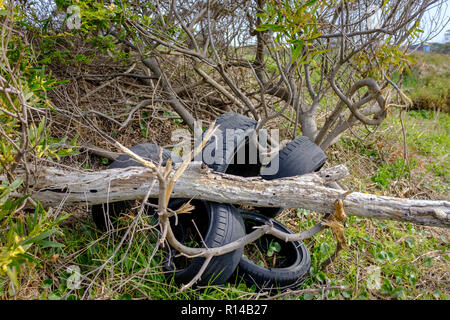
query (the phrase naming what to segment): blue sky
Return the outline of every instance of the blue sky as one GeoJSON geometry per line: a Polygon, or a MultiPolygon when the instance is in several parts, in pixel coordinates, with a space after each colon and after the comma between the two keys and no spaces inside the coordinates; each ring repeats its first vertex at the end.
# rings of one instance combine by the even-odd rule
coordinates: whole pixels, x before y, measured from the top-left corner
{"type": "MultiPolygon", "coordinates": [[[[440,9],[439,7],[432,8],[428,13],[427,11],[426,17],[423,21],[423,23],[422,27],[426,33],[430,31],[429,23],[429,19],[426,18],[428,17],[435,16],[437,13],[440,20],[441,21],[448,21],[450,17],[450,0],[447,0],[440,9]]],[[[450,23],[447,23],[443,30],[431,39],[430,42],[441,42],[441,44],[444,40],[444,34],[446,30],[450,29],[450,23]]]]}

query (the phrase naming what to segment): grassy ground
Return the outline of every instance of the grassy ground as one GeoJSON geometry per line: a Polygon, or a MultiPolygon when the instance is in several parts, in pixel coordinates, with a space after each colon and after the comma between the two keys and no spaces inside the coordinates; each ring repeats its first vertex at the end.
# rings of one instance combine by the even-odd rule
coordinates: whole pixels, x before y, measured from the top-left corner
{"type": "MultiPolygon", "coordinates": [[[[313,270],[312,285],[322,282],[328,285],[339,284],[349,285],[349,290],[341,292],[330,292],[326,298],[381,299],[399,298],[408,299],[448,299],[450,294],[449,241],[449,231],[439,228],[423,227],[407,223],[366,219],[351,216],[346,223],[346,233],[349,249],[343,252],[339,260],[328,268],[325,272],[313,270]]],[[[429,199],[449,199],[449,173],[450,163],[447,155],[450,148],[450,118],[448,114],[429,111],[411,111],[402,115],[406,135],[407,162],[404,162],[403,153],[402,128],[397,114],[391,114],[387,120],[371,140],[363,143],[351,135],[344,136],[339,143],[330,150],[330,164],[343,163],[350,168],[352,175],[346,184],[351,190],[392,196],[429,199]]],[[[314,238],[310,243],[314,264],[326,257],[334,247],[334,243],[329,232],[314,238]]],[[[311,226],[315,217],[305,219],[302,214],[299,224],[311,226]]],[[[287,214],[287,219],[294,214],[292,212],[287,214]]],[[[324,297],[316,294],[316,298],[324,297]]]]}

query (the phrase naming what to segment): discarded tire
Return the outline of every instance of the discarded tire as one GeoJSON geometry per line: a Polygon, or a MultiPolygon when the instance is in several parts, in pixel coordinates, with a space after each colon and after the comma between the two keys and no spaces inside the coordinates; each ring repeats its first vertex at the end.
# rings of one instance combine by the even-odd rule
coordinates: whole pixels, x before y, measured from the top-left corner
{"type": "MultiPolygon", "coordinates": [[[[251,145],[249,136],[258,123],[254,120],[236,113],[228,113],[218,118],[215,123],[220,126],[217,134],[211,137],[201,152],[202,161],[215,171],[244,177],[259,176],[267,180],[303,174],[319,170],[325,162],[326,158],[322,150],[306,137],[298,137],[279,152],[278,172],[270,175],[265,167],[262,172],[258,149],[251,145]]],[[[232,252],[212,258],[196,285],[219,285],[227,282],[232,274],[250,284],[256,284],[261,290],[283,289],[297,287],[307,277],[310,266],[310,255],[301,241],[285,242],[269,235],[265,235],[253,243],[263,251],[267,250],[271,243],[277,242],[278,249],[272,265],[261,266],[243,256],[244,248],[240,248],[232,252]]],[[[178,223],[173,216],[170,220],[175,237],[187,246],[215,248],[223,246],[245,236],[253,227],[271,222],[280,231],[292,233],[287,227],[272,219],[281,209],[277,208],[259,208],[255,211],[238,210],[232,205],[199,200],[193,200],[194,209],[191,213],[178,215],[178,223]]],[[[198,274],[206,258],[187,258],[170,249],[163,264],[167,276],[174,279],[176,284],[187,284],[198,274]]],[[[110,218],[132,208],[134,201],[122,201],[92,206],[92,213],[94,221],[98,228],[104,230],[111,226],[110,218]]],[[[174,163],[183,161],[180,157],[153,144],[140,144],[129,149],[154,164],[165,166],[170,158],[174,163]]],[[[121,155],[111,164],[110,168],[123,168],[142,165],[127,155],[121,155]]],[[[189,199],[171,199],[168,205],[170,209],[176,210],[189,199]]],[[[149,209],[147,214],[155,214],[155,209],[149,209]]],[[[150,199],[152,203],[157,204],[157,199],[150,199]]]]}
{"type": "MultiPolygon", "coordinates": [[[[277,253],[277,259],[275,267],[264,267],[243,256],[240,260],[235,273],[232,277],[235,281],[245,281],[249,286],[256,285],[260,290],[269,291],[276,289],[291,289],[296,288],[303,283],[308,276],[311,263],[310,255],[303,242],[299,241],[286,242],[271,235],[264,235],[253,243],[257,245],[260,252],[266,251],[271,243],[275,241],[280,245],[280,249],[277,253]]],[[[247,233],[251,232],[254,226],[260,226],[271,222],[276,229],[288,233],[293,233],[288,228],[279,222],[263,215],[252,211],[240,210],[242,215],[247,233]]]]}
{"type": "MultiPolygon", "coordinates": [[[[202,161],[215,171],[243,177],[260,176],[266,180],[288,177],[319,171],[326,161],[326,156],[322,149],[307,137],[303,136],[298,137],[292,141],[281,150],[278,155],[277,161],[272,161],[265,167],[261,169],[261,164],[258,150],[254,149],[254,154],[252,155],[248,134],[256,128],[257,121],[236,113],[228,113],[221,116],[216,119],[216,125],[220,125],[218,130],[222,136],[222,140],[216,140],[216,137],[212,136],[203,149],[202,154],[202,161]],[[275,165],[279,166],[276,174],[269,174],[275,165]],[[237,155],[245,155],[245,159],[239,159],[237,155]],[[213,162],[207,160],[214,159],[213,162]]],[[[282,210],[281,208],[259,207],[255,210],[265,215],[272,218],[279,214],[282,210]]]]}
{"type": "MultiPolygon", "coordinates": [[[[274,174],[265,174],[273,163],[271,162],[264,168],[261,171],[261,177],[266,180],[271,180],[279,178],[289,177],[319,171],[326,162],[326,156],[322,149],[308,138],[305,136],[299,136],[288,144],[279,152],[278,163],[273,162],[278,165],[278,171],[274,174]]],[[[279,214],[283,209],[266,207],[264,208],[256,208],[261,213],[272,218],[279,214]]]]}
{"type": "MultiPolygon", "coordinates": [[[[211,137],[205,145],[202,151],[202,161],[216,172],[226,173],[243,177],[258,176],[260,172],[261,165],[258,154],[259,153],[251,151],[251,145],[249,141],[249,135],[256,127],[257,121],[236,113],[227,113],[217,118],[215,124],[220,127],[216,130],[216,134],[211,137]]],[[[257,151],[255,146],[254,151],[257,151]]]]}
{"type": "MultiPolygon", "coordinates": [[[[121,201],[95,205],[92,206],[92,214],[93,220],[99,230],[106,230],[113,225],[110,218],[117,217],[122,213],[132,208],[136,202],[133,201],[121,201]]],[[[165,166],[169,158],[175,163],[183,161],[178,155],[177,155],[154,144],[146,143],[136,145],[128,149],[147,160],[159,165],[165,166]],[[160,157],[160,152],[161,154],[161,160],[160,157]]],[[[141,163],[137,162],[129,156],[125,154],[122,154],[113,161],[109,167],[110,169],[119,168],[125,168],[134,166],[143,167],[141,163]]],[[[157,203],[157,199],[150,199],[150,202],[157,203]]]]}
{"type": "MultiPolygon", "coordinates": [[[[181,242],[187,245],[194,240],[189,237],[198,234],[198,230],[207,247],[217,247],[222,246],[243,236],[245,232],[242,218],[235,207],[231,205],[195,200],[190,202],[196,207],[191,214],[178,215],[178,223],[175,223],[175,219],[171,218],[171,224],[175,237],[181,242]]],[[[235,269],[242,255],[243,248],[237,250],[221,256],[216,256],[211,260],[198,284],[222,284],[226,282],[235,269]]],[[[92,210],[93,220],[98,228],[103,230],[112,225],[110,218],[118,216],[133,207],[135,201],[121,201],[107,204],[93,205],[92,210]]],[[[181,268],[183,258],[171,258],[163,265],[174,277],[175,283],[186,284],[197,274],[203,264],[204,258],[196,258],[191,261],[185,260],[181,268]]],[[[129,149],[142,157],[164,167],[170,158],[175,163],[183,161],[179,156],[155,145],[146,143],[134,146],[129,149]]],[[[123,154],[113,161],[109,168],[124,168],[134,166],[144,166],[127,155],[123,154]]],[[[168,208],[175,210],[190,199],[170,199],[168,208]]],[[[158,199],[149,199],[150,203],[157,204],[158,199]]],[[[148,209],[147,214],[154,214],[154,209],[148,209]]]]}
{"type": "MultiPolygon", "coordinates": [[[[203,247],[213,248],[225,245],[244,236],[245,230],[242,217],[235,207],[231,205],[204,201],[195,200],[191,202],[196,208],[189,214],[183,214],[178,216],[179,221],[178,224],[184,230],[179,233],[183,235],[184,239],[177,239],[183,243],[193,245],[193,243],[203,247]],[[201,237],[197,234],[200,233],[201,237]]],[[[223,255],[213,257],[204,271],[200,279],[195,285],[219,285],[225,283],[234,271],[240,260],[243,252],[243,248],[238,249],[223,255]]],[[[188,259],[184,257],[176,257],[172,251],[171,257],[167,257],[163,267],[169,271],[168,275],[173,277],[176,284],[187,284],[198,274],[206,258],[200,258],[188,259]]]]}

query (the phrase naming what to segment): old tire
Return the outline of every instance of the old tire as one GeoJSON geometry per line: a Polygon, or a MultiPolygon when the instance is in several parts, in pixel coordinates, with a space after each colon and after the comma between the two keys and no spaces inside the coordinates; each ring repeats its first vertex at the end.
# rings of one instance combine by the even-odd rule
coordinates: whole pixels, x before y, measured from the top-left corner
{"type": "MultiPolygon", "coordinates": [[[[112,217],[117,217],[124,212],[131,209],[134,205],[136,201],[121,201],[117,202],[94,205],[92,207],[92,214],[93,220],[98,229],[103,230],[107,230],[113,226],[111,220],[112,217]]],[[[165,166],[169,158],[175,163],[183,161],[178,155],[177,155],[154,144],[145,143],[143,144],[139,144],[129,148],[130,150],[147,160],[159,165],[165,166]],[[161,159],[160,158],[160,152],[162,152],[161,159]]],[[[109,167],[110,169],[119,168],[125,168],[135,166],[140,167],[144,166],[126,154],[122,154],[113,161],[109,167]]],[[[157,203],[157,199],[150,199],[149,201],[153,203],[157,203]]]]}
{"type": "MultiPolygon", "coordinates": [[[[192,242],[191,236],[197,237],[198,244],[203,238],[204,244],[209,248],[219,247],[245,236],[245,229],[242,217],[236,208],[232,205],[196,200],[191,202],[195,207],[194,211],[189,214],[183,214],[178,216],[179,221],[178,225],[184,230],[179,234],[183,234],[184,239],[177,239],[183,242],[192,242]],[[202,236],[198,237],[197,228],[202,236]],[[191,220],[194,220],[195,226],[194,225],[191,220]]],[[[233,273],[241,258],[244,248],[240,248],[224,255],[213,257],[196,285],[219,285],[225,283],[233,273]]],[[[164,264],[164,269],[168,271],[168,276],[174,278],[175,283],[179,285],[188,283],[197,275],[203,264],[206,258],[200,258],[188,259],[184,257],[173,257],[177,253],[172,252],[170,257],[166,257],[164,264]]]]}
{"type": "MultiPolygon", "coordinates": [[[[273,240],[277,241],[280,245],[282,249],[278,253],[280,267],[268,268],[263,267],[243,256],[241,258],[235,273],[232,278],[238,281],[244,281],[248,286],[255,285],[261,290],[266,291],[289,289],[298,288],[308,276],[311,263],[310,255],[303,242],[299,241],[286,242],[270,235],[265,235],[258,239],[255,243],[260,249],[266,249],[268,243],[273,240]]],[[[266,216],[253,211],[241,210],[247,234],[251,232],[254,226],[258,226],[272,222],[275,228],[283,232],[292,233],[286,226],[275,220],[271,219],[266,216]]]]}
{"type": "Polygon", "coordinates": [[[226,173],[243,177],[258,176],[260,172],[261,165],[258,154],[250,155],[249,135],[256,127],[257,121],[236,113],[226,113],[216,119],[215,124],[220,127],[216,130],[216,134],[212,136],[205,145],[201,154],[203,163],[217,172],[226,173]],[[215,135],[222,135],[222,143],[217,139],[215,135]],[[245,159],[241,159],[244,155],[245,159]]]}
{"type": "MultiPolygon", "coordinates": [[[[295,176],[318,171],[322,168],[326,161],[326,156],[322,149],[308,138],[305,136],[299,136],[284,147],[279,153],[278,171],[274,174],[265,174],[270,166],[277,162],[273,161],[266,167],[261,170],[261,177],[266,180],[295,176]]],[[[259,212],[269,217],[273,218],[281,212],[282,208],[272,208],[267,207],[263,208],[256,208],[259,212]]]]}

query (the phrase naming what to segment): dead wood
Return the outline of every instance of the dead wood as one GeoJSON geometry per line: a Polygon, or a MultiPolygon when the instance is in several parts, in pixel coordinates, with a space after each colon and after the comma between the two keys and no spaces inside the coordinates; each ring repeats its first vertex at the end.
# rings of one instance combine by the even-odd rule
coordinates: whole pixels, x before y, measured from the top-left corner
{"type": "MultiPolygon", "coordinates": [[[[443,227],[450,227],[450,201],[421,200],[391,197],[339,190],[329,187],[330,183],[340,180],[348,175],[347,167],[341,165],[326,169],[319,172],[288,178],[266,181],[258,177],[246,178],[214,172],[199,162],[191,162],[182,176],[178,178],[170,195],[173,198],[193,198],[233,204],[266,207],[303,208],[323,213],[332,213],[335,209],[334,204],[336,199],[343,199],[346,214],[350,216],[358,216],[370,218],[405,221],[423,225],[443,227]]],[[[149,191],[150,198],[157,198],[159,193],[158,180],[154,172],[148,168],[134,167],[123,169],[112,169],[95,172],[74,172],[47,167],[32,173],[29,187],[34,191],[32,198],[39,201],[46,207],[57,206],[63,201],[67,205],[88,205],[134,199],[143,199],[149,191]],[[153,185],[153,191],[148,189],[153,185]]],[[[171,175],[178,169],[174,166],[171,175]]]]}

